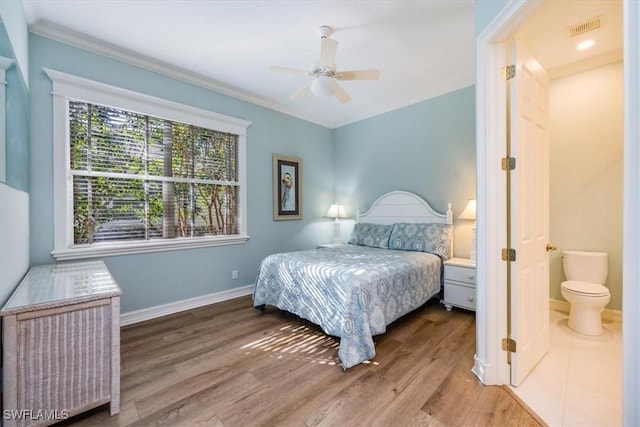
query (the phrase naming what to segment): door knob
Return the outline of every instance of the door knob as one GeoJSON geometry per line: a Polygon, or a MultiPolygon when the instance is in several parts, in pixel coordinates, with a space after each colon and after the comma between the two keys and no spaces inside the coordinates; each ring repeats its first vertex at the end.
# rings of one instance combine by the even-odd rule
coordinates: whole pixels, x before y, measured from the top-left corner
{"type": "Polygon", "coordinates": [[[549,244],[546,245],[546,250],[547,252],[552,251],[554,251],[558,248],[549,244]]]}

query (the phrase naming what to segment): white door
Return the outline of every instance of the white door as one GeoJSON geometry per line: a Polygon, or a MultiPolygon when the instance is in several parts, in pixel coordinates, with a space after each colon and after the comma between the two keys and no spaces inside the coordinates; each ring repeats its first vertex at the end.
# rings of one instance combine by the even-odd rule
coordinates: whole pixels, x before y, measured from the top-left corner
{"type": "Polygon", "coordinates": [[[518,386],[548,351],[549,343],[549,258],[546,250],[549,240],[549,175],[548,100],[549,84],[546,72],[534,58],[527,52],[526,47],[514,42],[512,46],[512,56],[516,69],[516,75],[510,82],[510,93],[511,157],[516,158],[516,167],[511,173],[511,247],[516,250],[516,261],[511,263],[511,337],[516,343],[516,350],[511,356],[511,385],[518,386]]]}

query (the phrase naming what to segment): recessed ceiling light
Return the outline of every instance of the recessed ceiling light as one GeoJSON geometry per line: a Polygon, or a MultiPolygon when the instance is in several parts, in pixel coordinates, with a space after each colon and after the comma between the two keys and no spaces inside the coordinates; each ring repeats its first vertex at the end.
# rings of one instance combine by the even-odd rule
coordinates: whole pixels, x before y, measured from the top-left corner
{"type": "Polygon", "coordinates": [[[586,40],[578,44],[576,48],[579,50],[584,50],[590,48],[595,45],[595,41],[593,40],[586,40]]]}

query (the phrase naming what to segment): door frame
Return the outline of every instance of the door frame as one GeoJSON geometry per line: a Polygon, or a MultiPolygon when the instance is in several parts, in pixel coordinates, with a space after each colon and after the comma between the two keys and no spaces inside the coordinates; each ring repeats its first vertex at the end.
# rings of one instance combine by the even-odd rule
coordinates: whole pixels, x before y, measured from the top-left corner
{"type": "MultiPolygon", "coordinates": [[[[476,352],[473,372],[485,384],[509,384],[510,369],[506,353],[501,348],[501,339],[506,337],[507,325],[506,284],[506,269],[501,258],[501,249],[506,246],[506,196],[505,173],[501,169],[500,159],[505,155],[506,109],[506,86],[501,77],[501,67],[505,65],[506,51],[504,42],[531,14],[542,2],[535,0],[516,1],[510,0],[477,38],[476,45],[477,82],[476,86],[477,240],[477,267],[476,352]]],[[[623,269],[623,281],[628,285],[623,288],[623,325],[630,325],[623,330],[623,423],[633,425],[640,423],[640,363],[636,355],[640,353],[640,319],[640,198],[640,124],[636,119],[640,114],[640,30],[637,24],[640,20],[640,2],[623,0],[624,88],[624,112],[623,269]]]]}

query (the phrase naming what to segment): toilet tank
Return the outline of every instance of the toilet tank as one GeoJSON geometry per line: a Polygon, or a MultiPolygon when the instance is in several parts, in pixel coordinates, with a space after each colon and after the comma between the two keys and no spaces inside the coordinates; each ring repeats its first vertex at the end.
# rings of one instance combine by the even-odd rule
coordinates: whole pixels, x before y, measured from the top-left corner
{"type": "Polygon", "coordinates": [[[576,251],[563,251],[563,267],[565,276],[567,280],[574,280],[600,284],[604,284],[606,280],[608,272],[608,256],[606,252],[576,251]]]}

